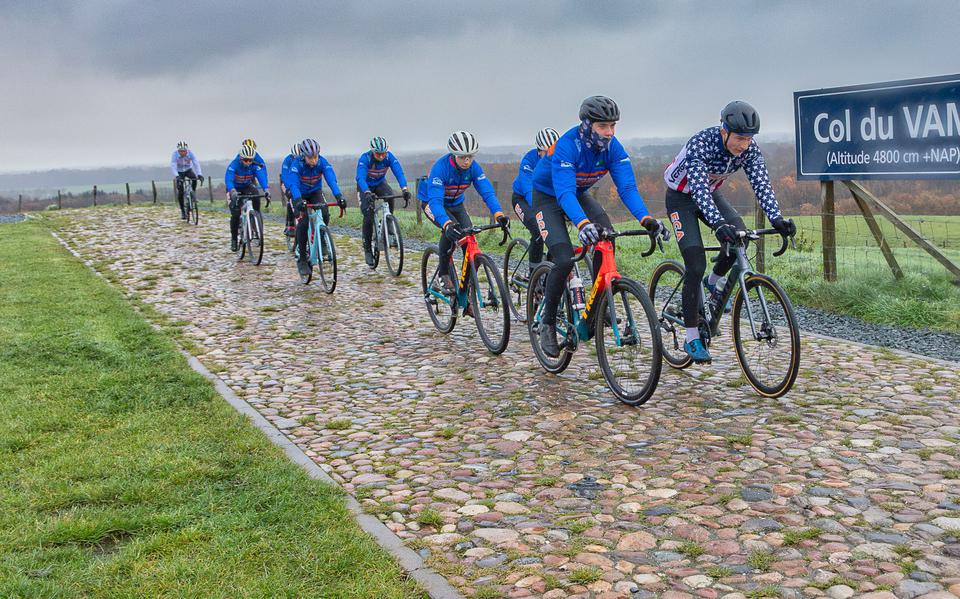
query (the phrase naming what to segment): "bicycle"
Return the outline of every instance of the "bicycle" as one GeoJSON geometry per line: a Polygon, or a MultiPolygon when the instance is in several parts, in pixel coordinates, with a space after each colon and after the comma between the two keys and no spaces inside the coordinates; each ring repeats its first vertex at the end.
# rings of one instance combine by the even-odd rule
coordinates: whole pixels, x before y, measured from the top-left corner
{"type": "Polygon", "coordinates": [[[269,207],[270,202],[266,195],[262,194],[248,195],[240,194],[237,200],[243,202],[241,210],[240,227],[239,226],[240,237],[237,250],[237,260],[241,262],[246,254],[249,262],[254,265],[258,265],[262,262],[263,248],[263,221],[261,213],[253,207],[253,198],[266,198],[266,206],[269,207]]]}
{"type": "MultiPolygon", "coordinates": [[[[745,240],[758,240],[762,235],[780,234],[775,228],[740,231],[738,243],[704,248],[708,251],[736,252],[737,259],[725,281],[718,281],[719,295],[708,298],[701,284],[699,298],[699,330],[704,344],[709,347],[712,339],[720,334],[719,327],[727,301],[736,289],[732,310],[732,334],[737,358],[741,369],[752,387],[761,395],[773,398],[780,397],[790,390],[799,372],[800,350],[800,334],[792,304],[780,285],[771,277],[754,271],[747,256],[745,240]],[[774,372],[769,381],[759,370],[770,367],[774,372]],[[771,357],[764,359],[760,354],[766,349],[772,350],[771,357]],[[750,350],[747,345],[752,341],[757,343],[750,350]]],[[[680,262],[669,260],[658,265],[651,278],[649,293],[655,305],[663,344],[662,353],[665,361],[674,369],[685,369],[694,362],[683,350],[685,335],[682,311],[681,293],[685,268],[680,262]]],[[[781,247],[772,254],[779,257],[786,251],[789,238],[783,235],[781,247]]]]}
{"type": "MultiPolygon", "coordinates": [[[[402,194],[382,197],[375,196],[375,213],[374,230],[376,236],[372,244],[372,250],[375,269],[379,263],[381,250],[382,249],[389,272],[395,277],[401,275],[404,259],[404,250],[402,234],[397,220],[390,210],[388,200],[404,198],[402,194]]],[[[408,206],[409,200],[404,200],[404,208],[408,206]]]]}
{"type": "MultiPolygon", "coordinates": [[[[287,251],[292,255],[296,255],[296,244],[294,235],[285,235],[287,251]]],[[[283,195],[285,202],[285,209],[292,210],[292,196],[288,190],[283,190],[283,195]]]]}
{"type": "Polygon", "coordinates": [[[658,385],[662,364],[660,353],[661,341],[653,304],[640,283],[621,275],[616,268],[613,240],[619,237],[650,236],[650,248],[641,255],[647,258],[659,246],[662,252],[662,238],[644,229],[620,232],[601,230],[600,241],[590,246],[574,248],[574,265],[558,306],[556,325],[561,354],[556,358],[548,357],[541,348],[539,330],[542,317],[545,283],[554,264],[548,261],[541,263],[531,272],[526,299],[527,324],[533,350],[540,364],[547,372],[558,374],[567,368],[581,341],[595,340],[598,363],[607,386],[621,402],[634,406],[643,404],[652,396],[658,385]],[[578,262],[586,257],[590,247],[594,250],[593,263],[599,263],[589,293],[585,298],[578,262]]]}
{"type": "MultiPolygon", "coordinates": [[[[187,177],[177,176],[177,183],[181,188],[183,195],[183,205],[186,216],[186,222],[198,225],[198,208],[195,193],[191,184],[186,186],[187,177]]],[[[202,182],[199,184],[202,186],[202,182]]]]}
{"type": "MultiPolygon", "coordinates": [[[[333,239],[328,226],[323,222],[322,211],[318,209],[321,204],[306,204],[309,226],[307,242],[309,253],[310,273],[306,275],[300,275],[301,282],[306,285],[312,281],[314,266],[320,275],[321,286],[327,294],[332,294],[335,290],[337,283],[337,270],[336,251],[333,239]]],[[[295,246],[294,257],[299,261],[299,248],[295,246]]],[[[326,203],[327,207],[339,206],[336,202],[326,203]]],[[[340,207],[340,219],[344,214],[344,209],[340,207]]],[[[304,217],[298,215],[297,220],[304,217]]]]}
{"type": "MultiPolygon", "coordinates": [[[[464,315],[472,315],[483,343],[492,354],[500,354],[507,348],[510,334],[510,307],[506,287],[492,259],[481,252],[475,236],[484,231],[501,228],[498,223],[465,229],[465,236],[456,244],[463,248],[464,256],[457,280],[456,291],[451,295],[444,294],[439,275],[440,250],[438,246],[432,245],[424,251],[421,262],[421,284],[424,300],[431,319],[438,330],[445,334],[453,331],[461,305],[464,315]]],[[[505,244],[509,234],[508,228],[503,228],[503,238],[499,245],[505,244]]],[[[453,266],[453,251],[449,258],[451,270],[453,266]]]]}
{"type": "MultiPolygon", "coordinates": [[[[511,309],[514,319],[522,323],[526,322],[525,302],[530,276],[530,265],[528,259],[529,243],[525,238],[519,237],[512,239],[508,245],[504,255],[503,277],[510,293],[511,309]]],[[[592,264],[588,255],[585,259],[586,271],[592,272],[592,264]]],[[[549,252],[545,246],[546,260],[550,260],[549,252]]]]}

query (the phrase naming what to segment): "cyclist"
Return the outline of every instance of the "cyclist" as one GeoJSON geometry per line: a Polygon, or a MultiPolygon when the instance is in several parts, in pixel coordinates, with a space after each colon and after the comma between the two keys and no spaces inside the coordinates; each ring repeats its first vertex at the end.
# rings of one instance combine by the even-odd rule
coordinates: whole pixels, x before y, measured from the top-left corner
{"type": "Polygon", "coordinates": [[[202,173],[200,164],[194,153],[189,149],[188,144],[184,141],[179,141],[171,158],[171,170],[174,177],[174,189],[176,190],[177,200],[181,210],[181,218],[185,220],[187,217],[184,205],[183,192],[183,179],[191,179],[192,190],[196,191],[198,178],[202,184],[204,178],[202,173]]]}
{"type": "MultiPolygon", "coordinates": [[[[371,138],[369,151],[363,153],[358,160],[356,176],[359,203],[363,216],[362,231],[365,262],[371,269],[374,265],[371,243],[374,223],[374,195],[381,197],[392,196],[394,191],[386,182],[386,173],[388,169],[392,171],[400,187],[406,204],[410,198],[407,181],[400,163],[388,149],[388,145],[384,137],[371,138]]],[[[391,212],[395,209],[393,199],[387,201],[391,212]]]]}
{"type": "MultiPolygon", "coordinates": [[[[225,182],[231,215],[230,221],[231,241],[231,250],[236,251],[238,247],[238,236],[241,212],[244,201],[244,196],[258,195],[257,182],[268,204],[270,196],[266,167],[261,167],[255,163],[255,151],[252,146],[242,145],[237,157],[231,162],[226,171],[225,182]]],[[[252,199],[254,209],[260,210],[260,198],[256,197],[252,199]]]]}
{"type": "MultiPolygon", "coordinates": [[[[720,124],[704,129],[690,138],[663,174],[667,186],[665,204],[674,229],[685,267],[682,295],[683,320],[686,329],[684,350],[695,362],[708,362],[712,359],[700,336],[698,326],[701,283],[706,267],[705,253],[698,222],[702,220],[710,227],[721,244],[733,243],[745,228],[743,220],[718,189],[724,181],[741,167],[747,175],[757,199],[773,226],[783,235],[793,235],[796,229],[794,224],[782,217],[762,154],[753,138],[760,130],[759,115],[752,106],[742,101],[732,101],[722,110],[720,124]]],[[[737,257],[721,253],[711,274],[702,280],[712,294],[723,292],[715,288],[717,283],[730,269],[737,257]]]]}
{"type": "Polygon", "coordinates": [[[513,183],[512,203],[516,214],[530,233],[531,239],[528,251],[529,262],[531,271],[542,259],[544,243],[539,231],[532,206],[532,181],[534,169],[547,150],[555,144],[559,137],[559,133],[553,129],[548,127],[540,130],[536,136],[536,148],[529,151],[524,155],[520,163],[518,174],[513,183]]]}
{"type": "Polygon", "coordinates": [[[249,146],[253,148],[255,154],[253,163],[261,168],[265,169],[266,167],[265,162],[256,150],[257,150],[257,145],[255,141],[251,138],[247,138],[242,141],[242,146],[249,146]]]}
{"type": "Polygon", "coordinates": [[[590,96],[582,102],[579,112],[580,124],[565,132],[535,167],[533,178],[533,207],[540,234],[548,248],[554,265],[546,279],[542,317],[539,333],[541,346],[545,354],[551,357],[559,357],[560,351],[556,336],[556,316],[559,302],[573,264],[573,250],[566,226],[565,217],[576,225],[580,244],[587,245],[600,241],[601,229],[613,229],[609,217],[589,189],[609,172],[622,201],[643,227],[666,238],[668,231],[664,225],[650,215],[638,190],[629,157],[621,144],[614,135],[616,124],[620,118],[620,109],[612,99],[602,96],[590,96]]]}
{"type": "Polygon", "coordinates": [[[304,139],[299,146],[299,157],[292,162],[287,172],[286,186],[290,191],[294,212],[301,216],[296,226],[296,242],[299,249],[298,269],[299,275],[306,275],[310,273],[309,255],[307,251],[307,239],[309,228],[309,220],[304,218],[307,205],[316,206],[321,212],[324,224],[329,224],[329,212],[322,191],[322,183],[325,178],[340,208],[346,209],[347,205],[338,185],[337,178],[333,168],[327,160],[319,154],[319,145],[314,139],[304,139]]]}
{"type": "Polygon", "coordinates": [[[292,145],[290,152],[282,162],[280,176],[280,185],[281,191],[286,201],[286,219],[284,235],[288,237],[295,237],[295,219],[292,206],[292,197],[289,190],[286,187],[285,182],[290,166],[299,156],[299,143],[292,145]]]}

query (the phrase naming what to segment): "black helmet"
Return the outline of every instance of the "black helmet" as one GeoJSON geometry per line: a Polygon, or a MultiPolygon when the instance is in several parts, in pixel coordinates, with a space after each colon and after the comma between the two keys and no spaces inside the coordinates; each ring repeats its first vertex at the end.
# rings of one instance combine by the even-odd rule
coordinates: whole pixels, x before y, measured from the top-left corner
{"type": "Polygon", "coordinates": [[[580,121],[588,119],[593,122],[617,122],[620,118],[620,110],[616,103],[610,98],[603,96],[592,96],[585,99],[582,103],[579,112],[580,121]]]}
{"type": "Polygon", "coordinates": [[[724,107],[721,113],[721,122],[726,130],[732,133],[754,135],[760,132],[760,121],[759,116],[755,109],[749,104],[743,101],[733,101],[724,107]]]}

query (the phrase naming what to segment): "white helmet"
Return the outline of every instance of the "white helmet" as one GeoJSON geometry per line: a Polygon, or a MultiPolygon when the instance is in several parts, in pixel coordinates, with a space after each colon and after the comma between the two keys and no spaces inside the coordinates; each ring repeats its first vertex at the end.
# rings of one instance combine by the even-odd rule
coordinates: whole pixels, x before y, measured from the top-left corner
{"type": "Polygon", "coordinates": [[[536,145],[539,150],[544,151],[548,149],[556,143],[559,138],[558,132],[552,128],[546,127],[539,131],[536,137],[536,145]]]}
{"type": "Polygon", "coordinates": [[[177,150],[188,150],[188,144],[184,141],[179,141],[177,144],[177,150]]]}
{"type": "Polygon", "coordinates": [[[319,145],[316,140],[307,138],[300,142],[299,146],[300,152],[300,156],[304,157],[313,156],[319,156],[319,145]]]}
{"type": "Polygon", "coordinates": [[[252,146],[244,144],[246,145],[242,145],[240,150],[239,155],[241,159],[254,159],[256,155],[256,150],[252,146]]]}
{"type": "Polygon", "coordinates": [[[474,135],[466,131],[457,131],[450,135],[447,145],[449,152],[455,156],[474,156],[479,150],[479,145],[474,135]]]}

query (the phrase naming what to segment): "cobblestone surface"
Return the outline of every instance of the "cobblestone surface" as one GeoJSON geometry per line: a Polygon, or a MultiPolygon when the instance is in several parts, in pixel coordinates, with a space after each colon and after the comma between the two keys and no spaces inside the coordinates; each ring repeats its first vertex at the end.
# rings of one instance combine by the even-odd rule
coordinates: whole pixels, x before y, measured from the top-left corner
{"type": "Polygon", "coordinates": [[[624,407],[608,393],[589,352],[581,352],[560,378],[543,373],[534,361],[525,329],[515,325],[509,349],[500,357],[486,354],[469,318],[446,337],[434,331],[418,295],[418,255],[412,255],[398,280],[363,267],[356,239],[337,238],[342,277],[334,296],[298,282],[293,261],[282,252],[280,227],[267,223],[270,245],[259,268],[237,262],[226,247],[226,220],[211,215],[200,229],[177,223],[171,209],[72,211],[55,226],[67,242],[128,293],[154,308],[178,329],[186,346],[243,398],[260,411],[465,594],[487,597],[681,598],[812,597],[960,597],[960,378],[955,368],[830,341],[804,339],[802,371],[792,392],[780,400],[759,399],[742,379],[729,344],[722,337],[711,366],[676,372],[666,367],[656,396],[641,409],[624,407]]]}

